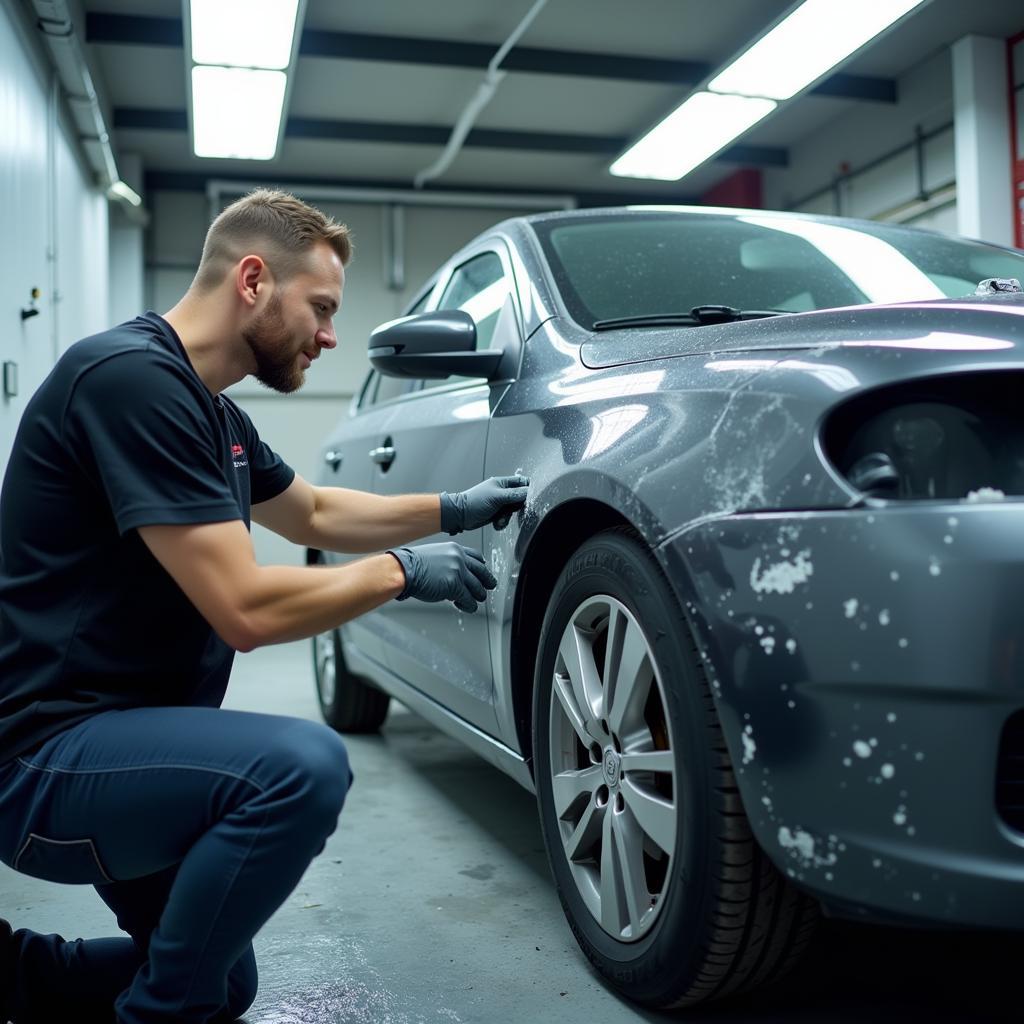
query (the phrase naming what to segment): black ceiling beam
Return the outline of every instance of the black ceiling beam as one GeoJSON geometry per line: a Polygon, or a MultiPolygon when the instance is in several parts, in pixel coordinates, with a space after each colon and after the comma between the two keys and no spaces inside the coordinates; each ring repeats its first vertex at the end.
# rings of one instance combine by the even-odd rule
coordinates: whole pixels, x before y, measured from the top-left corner
{"type": "MultiPolygon", "coordinates": [[[[286,137],[407,143],[445,146],[452,132],[451,126],[378,122],[369,122],[290,117],[286,127],[286,137]]],[[[618,137],[545,132],[484,129],[475,128],[468,133],[464,144],[473,147],[505,148],[555,152],[595,153],[604,155],[615,154],[625,148],[626,140],[618,137]]]]}
{"type": "Polygon", "coordinates": [[[145,45],[183,48],[184,42],[182,19],[178,18],[115,14],[102,12],[86,12],[86,42],[145,45]]]}
{"type": "MultiPolygon", "coordinates": [[[[383,61],[486,69],[497,48],[487,44],[306,29],[302,33],[299,52],[304,56],[383,61]]],[[[714,68],[709,62],[679,61],[515,46],[502,63],[503,70],[594,77],[665,84],[692,85],[704,79],[714,68]]],[[[86,42],[183,47],[182,19],[90,12],[86,16],[86,42]]],[[[810,91],[819,95],[887,102],[896,101],[896,86],[893,80],[837,73],[810,91]]]]}
{"type": "MultiPolygon", "coordinates": [[[[318,119],[292,117],[286,122],[286,138],[327,139],[341,141],[383,142],[445,146],[451,134],[451,126],[318,119]]],[[[465,139],[465,146],[550,152],[587,153],[610,157],[621,153],[631,140],[624,137],[489,129],[473,129],[465,139]]],[[[186,131],[188,124],[186,111],[143,108],[115,108],[113,112],[113,128],[170,131],[186,131]]],[[[740,145],[723,150],[716,160],[753,166],[770,167],[787,166],[787,151],[783,148],[740,145]]]]}
{"type": "MultiPolygon", "coordinates": [[[[443,185],[429,182],[423,191],[439,194],[450,192],[464,193],[468,189],[475,193],[505,195],[568,195],[575,198],[580,207],[588,207],[665,203],[684,205],[701,205],[699,197],[689,194],[670,192],[605,192],[570,190],[557,186],[546,189],[524,188],[517,184],[490,186],[443,185]]],[[[149,194],[156,190],[168,191],[205,192],[208,180],[214,178],[219,181],[237,181],[250,184],[253,176],[212,172],[148,171],[144,177],[145,191],[149,194]]],[[[409,190],[409,182],[373,179],[350,179],[273,176],[272,184],[283,186],[315,186],[409,190]]]]}
{"type": "Polygon", "coordinates": [[[896,80],[892,79],[850,74],[838,71],[812,89],[811,93],[822,96],[863,100],[894,104],[898,99],[896,80]]]}
{"type": "MultiPolygon", "coordinates": [[[[306,29],[303,33],[299,53],[306,56],[385,61],[480,69],[487,68],[496,51],[495,45],[306,29]]],[[[501,65],[502,70],[680,84],[690,84],[700,81],[713,69],[703,61],[676,61],[516,46],[508,53],[501,65]]]]}
{"type": "Polygon", "coordinates": [[[723,162],[743,164],[749,167],[788,167],[788,150],[780,147],[759,146],[743,144],[737,144],[723,149],[712,159],[716,162],[723,162]]]}
{"type": "MultiPolygon", "coordinates": [[[[485,69],[498,49],[495,45],[408,37],[398,37],[324,30],[303,29],[299,49],[300,55],[485,69]]],[[[700,80],[712,70],[711,65],[697,61],[675,61],[515,46],[502,63],[503,70],[591,76],[653,82],[691,84],[700,80]]],[[[183,47],[182,19],[96,12],[86,14],[86,42],[183,47]]]]}
{"type": "Polygon", "coordinates": [[[113,128],[173,131],[188,131],[187,111],[144,108],[114,108],[113,113],[113,128]]]}

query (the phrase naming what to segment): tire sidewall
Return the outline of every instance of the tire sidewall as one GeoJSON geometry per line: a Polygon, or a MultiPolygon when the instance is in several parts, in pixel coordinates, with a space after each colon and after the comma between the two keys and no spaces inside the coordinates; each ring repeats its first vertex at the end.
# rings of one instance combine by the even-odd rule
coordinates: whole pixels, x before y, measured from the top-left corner
{"type": "MultiPolygon", "coordinates": [[[[341,692],[341,682],[340,671],[344,663],[340,632],[338,628],[331,631],[331,639],[335,668],[334,702],[327,703],[323,700],[320,682],[320,668],[317,656],[317,643],[318,637],[314,636],[310,641],[317,701],[324,719],[328,724],[332,724],[336,721],[338,713],[338,703],[341,692]]],[[[327,564],[322,552],[318,552],[316,556],[316,564],[321,565],[327,564]]]]}
{"type": "Polygon", "coordinates": [[[339,711],[338,704],[341,693],[342,680],[339,676],[339,668],[341,664],[342,650],[338,630],[331,630],[331,640],[335,662],[335,677],[334,700],[330,703],[324,702],[320,681],[320,667],[318,663],[316,645],[316,637],[311,641],[317,699],[322,714],[326,722],[333,724],[339,711]]]}
{"type": "Polygon", "coordinates": [[[536,786],[545,843],[561,902],[582,949],[597,967],[636,999],[658,1000],[661,986],[677,987],[687,964],[698,960],[706,941],[713,889],[709,866],[715,862],[711,787],[713,751],[707,721],[707,690],[691,645],[689,628],[674,596],[652,555],[627,533],[618,531],[602,534],[585,543],[572,556],[555,583],[541,631],[534,690],[534,741],[536,786]],[[662,683],[675,759],[674,797],[681,810],[667,899],[650,931],[640,940],[628,944],[611,938],[593,917],[579,893],[565,859],[551,798],[549,736],[551,684],[560,638],[575,609],[589,597],[601,594],[613,597],[627,607],[639,623],[652,650],[662,683]]]}

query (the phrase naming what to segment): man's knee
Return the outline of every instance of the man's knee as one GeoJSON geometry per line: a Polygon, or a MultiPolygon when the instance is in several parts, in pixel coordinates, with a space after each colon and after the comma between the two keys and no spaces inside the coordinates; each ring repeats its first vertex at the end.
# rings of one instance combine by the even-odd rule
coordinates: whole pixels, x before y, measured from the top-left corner
{"type": "Polygon", "coordinates": [[[338,734],[326,726],[313,722],[297,721],[281,734],[273,752],[282,771],[286,773],[300,796],[302,808],[320,818],[330,818],[332,826],[343,806],[352,778],[346,747],[338,734]]]}

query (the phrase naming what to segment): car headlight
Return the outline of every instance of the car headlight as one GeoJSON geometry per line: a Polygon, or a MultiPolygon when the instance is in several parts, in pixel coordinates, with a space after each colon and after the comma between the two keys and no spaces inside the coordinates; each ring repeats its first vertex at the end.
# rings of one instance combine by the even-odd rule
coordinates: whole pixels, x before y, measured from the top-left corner
{"type": "Polygon", "coordinates": [[[1021,408],[1024,374],[1014,371],[948,376],[879,388],[856,397],[834,410],[825,423],[822,439],[825,455],[849,485],[870,497],[895,500],[958,499],[988,487],[1010,495],[1024,495],[1024,415],[1021,408]]]}

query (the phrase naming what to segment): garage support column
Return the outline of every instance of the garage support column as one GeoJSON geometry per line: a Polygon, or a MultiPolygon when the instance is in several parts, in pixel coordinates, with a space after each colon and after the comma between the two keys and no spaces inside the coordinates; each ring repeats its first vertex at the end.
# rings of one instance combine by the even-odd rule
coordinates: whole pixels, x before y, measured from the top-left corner
{"type": "Polygon", "coordinates": [[[1008,84],[1005,40],[971,35],[960,39],[952,46],[955,152],[958,228],[961,235],[1003,245],[1013,246],[1013,219],[1010,157],[1008,84]]]}

